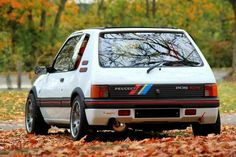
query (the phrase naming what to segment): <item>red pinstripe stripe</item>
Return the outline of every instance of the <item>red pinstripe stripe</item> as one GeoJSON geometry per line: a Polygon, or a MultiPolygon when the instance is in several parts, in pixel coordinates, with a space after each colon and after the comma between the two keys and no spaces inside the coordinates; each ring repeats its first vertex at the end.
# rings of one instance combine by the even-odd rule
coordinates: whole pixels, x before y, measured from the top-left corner
{"type": "Polygon", "coordinates": [[[118,104],[116,105],[123,104],[129,104],[133,105],[138,104],[152,104],[165,105],[169,104],[173,105],[186,104],[215,104],[220,102],[217,100],[193,100],[179,101],[173,100],[175,101],[171,100],[159,100],[157,101],[88,101],[84,103],[91,105],[94,104],[100,105],[99,104],[107,105],[118,104]]]}
{"type": "Polygon", "coordinates": [[[46,100],[47,101],[41,100],[40,103],[45,104],[60,104],[62,102],[54,100],[51,101],[49,100],[50,101],[46,100]]]}
{"type": "Polygon", "coordinates": [[[70,104],[70,100],[40,100],[40,103],[43,104],[62,104],[60,103],[65,104],[70,104]]]}

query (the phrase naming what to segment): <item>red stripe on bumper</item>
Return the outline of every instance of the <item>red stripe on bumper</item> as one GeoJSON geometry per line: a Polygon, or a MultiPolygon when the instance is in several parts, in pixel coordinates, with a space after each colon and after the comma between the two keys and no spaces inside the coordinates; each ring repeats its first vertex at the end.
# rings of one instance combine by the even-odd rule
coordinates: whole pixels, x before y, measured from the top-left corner
{"type": "Polygon", "coordinates": [[[100,105],[98,104],[105,105],[113,105],[115,104],[120,105],[124,104],[131,105],[140,104],[144,104],[151,105],[149,104],[165,105],[169,104],[178,105],[195,104],[216,104],[220,102],[217,100],[184,100],[186,101],[180,100],[182,101],[174,100],[156,100],[154,101],[86,101],[85,103],[89,105],[100,105]]]}
{"type": "Polygon", "coordinates": [[[42,101],[41,99],[40,103],[43,104],[61,104],[61,101],[53,100],[54,101],[50,101],[46,100],[48,101],[42,101]]]}

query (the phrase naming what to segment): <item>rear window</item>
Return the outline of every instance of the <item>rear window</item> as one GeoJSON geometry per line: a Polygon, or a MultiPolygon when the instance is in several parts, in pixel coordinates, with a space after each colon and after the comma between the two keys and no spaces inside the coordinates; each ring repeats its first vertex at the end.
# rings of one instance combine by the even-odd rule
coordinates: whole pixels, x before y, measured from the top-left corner
{"type": "Polygon", "coordinates": [[[202,66],[203,63],[199,55],[189,39],[188,39],[184,33],[180,32],[111,32],[107,33],[101,33],[99,40],[99,62],[102,67],[149,67],[158,65],[163,66],[172,66],[176,67],[183,66],[202,66]]]}

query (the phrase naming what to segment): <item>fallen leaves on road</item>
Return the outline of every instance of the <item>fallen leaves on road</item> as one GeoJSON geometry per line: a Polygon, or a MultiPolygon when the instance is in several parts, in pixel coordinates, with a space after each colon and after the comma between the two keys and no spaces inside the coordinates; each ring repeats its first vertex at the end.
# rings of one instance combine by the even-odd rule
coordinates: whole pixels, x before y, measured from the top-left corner
{"type": "Polygon", "coordinates": [[[24,109],[26,100],[28,93],[27,91],[0,91],[0,119],[1,121],[10,120],[15,120],[23,117],[24,115],[24,109]]]}
{"type": "Polygon", "coordinates": [[[134,132],[129,135],[107,132],[100,132],[89,142],[90,135],[81,139],[80,141],[72,141],[68,133],[60,131],[56,132],[52,131],[47,136],[39,135],[32,135],[26,134],[24,129],[20,129],[12,131],[0,131],[0,155],[21,156],[89,156],[93,157],[98,156],[143,156],[141,157],[150,156],[173,156],[177,157],[190,156],[236,156],[236,126],[222,126],[222,135],[216,135],[210,134],[206,137],[200,137],[202,136],[194,137],[191,133],[191,129],[182,130],[166,131],[162,133],[155,133],[151,135],[144,132],[134,132]]]}

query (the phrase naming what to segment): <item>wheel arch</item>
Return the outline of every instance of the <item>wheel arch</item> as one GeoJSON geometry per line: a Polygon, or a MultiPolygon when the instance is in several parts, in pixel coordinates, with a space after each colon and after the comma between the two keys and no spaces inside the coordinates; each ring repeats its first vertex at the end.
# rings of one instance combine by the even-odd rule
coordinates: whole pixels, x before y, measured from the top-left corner
{"type": "Polygon", "coordinates": [[[37,91],[35,86],[33,86],[30,90],[28,95],[33,94],[34,97],[36,102],[36,105],[39,106],[38,96],[37,95],[37,91]]]}
{"type": "Polygon", "coordinates": [[[71,95],[70,102],[71,102],[70,105],[72,106],[73,99],[77,96],[79,96],[82,102],[84,101],[84,94],[81,88],[80,87],[76,87],[73,91],[71,95]]]}

